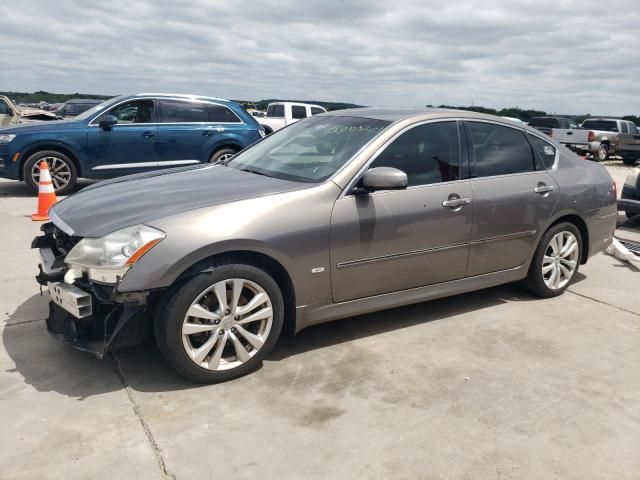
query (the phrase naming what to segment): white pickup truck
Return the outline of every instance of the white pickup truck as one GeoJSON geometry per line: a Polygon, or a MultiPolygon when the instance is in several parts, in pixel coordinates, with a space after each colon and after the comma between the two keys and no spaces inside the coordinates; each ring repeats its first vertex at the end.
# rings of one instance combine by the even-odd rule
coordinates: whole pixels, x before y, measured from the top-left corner
{"type": "Polygon", "coordinates": [[[275,102],[268,105],[266,117],[260,117],[255,119],[264,127],[266,134],[270,134],[284,127],[301,119],[309,117],[326,111],[323,107],[316,105],[302,103],[284,102],[275,102]]]}
{"type": "Polygon", "coordinates": [[[549,135],[553,138],[579,154],[592,154],[594,158],[599,161],[604,161],[611,155],[618,154],[619,138],[621,134],[634,134],[638,131],[636,127],[632,122],[616,119],[592,118],[584,121],[579,129],[552,129],[549,135]]]}

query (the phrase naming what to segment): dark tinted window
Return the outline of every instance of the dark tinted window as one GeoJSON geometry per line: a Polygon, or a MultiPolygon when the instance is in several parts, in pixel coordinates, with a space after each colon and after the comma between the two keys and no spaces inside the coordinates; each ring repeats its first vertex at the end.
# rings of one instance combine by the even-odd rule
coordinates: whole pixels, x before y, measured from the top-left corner
{"type": "Polygon", "coordinates": [[[5,101],[1,100],[0,101],[0,114],[5,115],[11,115],[12,113],[5,101]]]}
{"type": "Polygon", "coordinates": [[[267,110],[267,115],[268,117],[272,117],[283,118],[284,116],[284,105],[270,105],[267,110]]]}
{"type": "Polygon", "coordinates": [[[604,131],[617,132],[618,130],[617,126],[617,122],[613,120],[585,120],[582,125],[583,130],[584,129],[599,130],[604,131]]]}
{"type": "Polygon", "coordinates": [[[102,115],[114,115],[118,120],[118,124],[145,123],[152,123],[154,119],[154,102],[151,100],[137,100],[124,103],[110,110],[102,115]]]}
{"type": "Polygon", "coordinates": [[[533,135],[528,135],[536,157],[536,164],[540,170],[545,169],[550,169],[554,164],[556,153],[556,148],[547,142],[533,135]]]}
{"type": "Polygon", "coordinates": [[[407,174],[410,186],[430,184],[456,180],[460,178],[459,142],[456,122],[440,122],[418,126],[403,134],[384,150],[372,163],[370,168],[386,166],[399,169],[407,174]]]}
{"type": "Polygon", "coordinates": [[[303,106],[293,106],[291,107],[292,113],[292,118],[297,119],[307,118],[306,117],[306,108],[303,106]]]}
{"type": "Polygon", "coordinates": [[[316,107],[311,107],[311,115],[315,115],[317,114],[324,113],[324,110],[320,108],[316,107]]]}
{"type": "Polygon", "coordinates": [[[556,118],[550,117],[535,117],[530,120],[529,125],[533,127],[553,128],[557,128],[558,122],[556,118]]]}
{"type": "Polygon", "coordinates": [[[164,100],[161,101],[162,109],[162,119],[163,123],[208,122],[209,118],[205,104],[184,101],[164,100]]]}
{"type": "Polygon", "coordinates": [[[639,132],[637,127],[634,123],[630,122],[629,123],[629,133],[634,134],[638,134],[639,132]]]}
{"type": "Polygon", "coordinates": [[[236,123],[240,123],[240,119],[228,108],[220,105],[209,105],[207,106],[209,113],[209,121],[213,122],[236,123]]]}
{"type": "Polygon", "coordinates": [[[468,126],[473,146],[474,174],[478,177],[484,177],[517,173],[534,171],[534,161],[531,147],[522,132],[514,129],[489,123],[469,122],[468,126]]]}

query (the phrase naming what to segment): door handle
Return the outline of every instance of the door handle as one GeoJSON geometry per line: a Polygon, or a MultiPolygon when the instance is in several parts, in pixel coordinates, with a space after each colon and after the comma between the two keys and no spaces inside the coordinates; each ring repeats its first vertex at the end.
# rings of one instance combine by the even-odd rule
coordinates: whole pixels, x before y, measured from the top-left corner
{"type": "Polygon", "coordinates": [[[461,198],[451,198],[453,195],[447,200],[442,202],[442,206],[448,208],[454,208],[461,207],[463,206],[471,203],[471,198],[467,197],[461,198]]]}
{"type": "Polygon", "coordinates": [[[573,135],[573,132],[571,131],[567,132],[566,131],[566,135],[573,135]]]}
{"type": "Polygon", "coordinates": [[[151,131],[146,131],[142,133],[142,136],[146,138],[150,138],[156,135],[155,134],[155,133],[151,131]]]}
{"type": "Polygon", "coordinates": [[[544,194],[551,192],[555,190],[555,187],[550,185],[546,185],[542,184],[544,185],[538,185],[534,190],[535,193],[544,194]]]}

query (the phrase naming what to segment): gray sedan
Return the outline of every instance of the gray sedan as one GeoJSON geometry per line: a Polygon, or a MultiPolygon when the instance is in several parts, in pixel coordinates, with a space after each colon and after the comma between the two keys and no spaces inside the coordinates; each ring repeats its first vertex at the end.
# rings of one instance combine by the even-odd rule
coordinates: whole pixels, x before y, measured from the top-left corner
{"type": "Polygon", "coordinates": [[[170,364],[185,377],[205,383],[229,380],[257,369],[283,331],[296,332],[310,325],[521,280],[530,291],[541,297],[559,296],[569,285],[581,264],[610,244],[616,224],[616,188],[605,167],[581,158],[534,129],[496,117],[460,111],[403,111],[360,109],[323,114],[296,123],[260,141],[223,164],[160,171],[107,181],[87,188],[52,207],[51,220],[32,244],[41,251],[39,282],[49,287],[51,307],[47,325],[50,332],[77,347],[101,356],[107,351],[141,342],[151,331],[170,364]]]}

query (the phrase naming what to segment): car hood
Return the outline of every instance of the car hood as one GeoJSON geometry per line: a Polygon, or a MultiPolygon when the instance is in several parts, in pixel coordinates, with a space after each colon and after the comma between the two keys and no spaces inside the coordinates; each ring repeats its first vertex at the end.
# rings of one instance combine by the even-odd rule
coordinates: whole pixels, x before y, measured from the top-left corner
{"type": "Polygon", "coordinates": [[[152,172],[113,179],[90,186],[56,204],[50,211],[51,220],[68,234],[83,237],[99,237],[116,230],[189,210],[257,197],[307,188],[308,184],[286,181],[216,165],[207,165],[152,172]]]}
{"type": "Polygon", "coordinates": [[[2,133],[13,133],[18,134],[39,133],[58,130],[64,128],[75,128],[84,126],[83,121],[73,120],[61,120],[41,121],[37,121],[33,119],[22,118],[22,123],[16,125],[12,125],[1,129],[2,133]]]}

